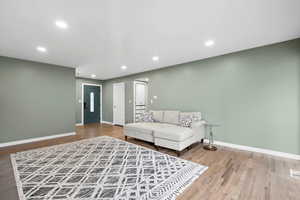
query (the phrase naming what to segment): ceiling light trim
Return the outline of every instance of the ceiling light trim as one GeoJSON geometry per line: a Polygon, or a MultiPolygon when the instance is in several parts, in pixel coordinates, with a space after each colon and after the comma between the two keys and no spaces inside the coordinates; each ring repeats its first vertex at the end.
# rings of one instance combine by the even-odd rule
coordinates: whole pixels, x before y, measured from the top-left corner
{"type": "Polygon", "coordinates": [[[37,45],[36,50],[40,52],[45,53],[47,52],[47,49],[43,46],[38,46],[37,45]]]}
{"type": "Polygon", "coordinates": [[[63,20],[57,20],[56,19],[55,24],[58,28],[64,29],[68,29],[69,26],[67,22],[63,20]]]}
{"type": "Polygon", "coordinates": [[[121,68],[122,70],[126,70],[127,68],[127,66],[126,65],[122,65],[121,68]]]}

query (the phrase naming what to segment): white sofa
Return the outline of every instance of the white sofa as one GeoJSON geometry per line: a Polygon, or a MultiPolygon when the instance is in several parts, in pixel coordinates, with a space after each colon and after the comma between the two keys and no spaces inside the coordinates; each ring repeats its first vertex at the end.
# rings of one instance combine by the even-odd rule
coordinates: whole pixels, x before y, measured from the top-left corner
{"type": "Polygon", "coordinates": [[[176,150],[178,155],[180,155],[180,152],[194,143],[198,142],[203,141],[205,130],[203,123],[205,123],[201,119],[201,112],[191,112],[169,111],[150,111],[155,122],[139,122],[126,124],[124,127],[124,133],[126,141],[128,136],[153,143],[158,149],[158,145],[159,146],[171,149],[176,150]],[[180,126],[180,122],[182,118],[188,116],[198,120],[192,121],[191,127],[184,127],[180,126]]]}

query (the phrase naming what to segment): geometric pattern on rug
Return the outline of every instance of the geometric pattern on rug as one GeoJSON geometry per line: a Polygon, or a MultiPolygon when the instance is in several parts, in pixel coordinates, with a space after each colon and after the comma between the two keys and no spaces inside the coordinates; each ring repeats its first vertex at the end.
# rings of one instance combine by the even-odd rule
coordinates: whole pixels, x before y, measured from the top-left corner
{"type": "Polygon", "coordinates": [[[174,199],[189,185],[205,171],[207,167],[143,147],[110,137],[106,136],[102,136],[70,143],[41,148],[17,153],[11,155],[11,160],[13,165],[19,196],[21,200],[58,200],[62,199],[85,200],[91,200],[98,199],[107,200],[118,199],[123,200],[146,199],[157,199],[161,200],[168,199],[174,199]]]}

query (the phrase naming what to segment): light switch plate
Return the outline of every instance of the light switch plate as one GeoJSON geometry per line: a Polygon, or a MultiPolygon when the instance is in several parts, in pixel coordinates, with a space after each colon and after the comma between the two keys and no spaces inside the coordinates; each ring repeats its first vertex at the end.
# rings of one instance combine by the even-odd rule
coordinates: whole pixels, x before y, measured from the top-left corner
{"type": "Polygon", "coordinates": [[[290,176],[293,178],[300,179],[300,171],[295,170],[291,169],[290,170],[290,176]]]}

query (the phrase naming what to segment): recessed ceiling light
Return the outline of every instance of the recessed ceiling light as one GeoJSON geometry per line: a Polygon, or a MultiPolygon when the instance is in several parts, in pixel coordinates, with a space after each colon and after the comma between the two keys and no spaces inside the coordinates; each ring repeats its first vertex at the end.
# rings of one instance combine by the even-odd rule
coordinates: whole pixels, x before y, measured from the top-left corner
{"type": "Polygon", "coordinates": [[[154,61],[158,61],[159,59],[159,57],[157,56],[153,56],[152,59],[154,61]]]}
{"type": "Polygon", "coordinates": [[[43,52],[47,52],[47,49],[45,47],[39,46],[35,48],[38,50],[36,51],[43,52]]]}
{"type": "Polygon", "coordinates": [[[122,70],[126,70],[127,68],[128,67],[124,65],[122,66],[121,67],[122,70]]]}
{"type": "Polygon", "coordinates": [[[67,29],[68,27],[68,25],[65,21],[61,20],[57,20],[56,22],[55,20],[55,25],[60,28],[63,29],[67,29]]]}
{"type": "Polygon", "coordinates": [[[94,74],[92,74],[91,77],[94,78],[97,76],[94,74]]]}
{"type": "Polygon", "coordinates": [[[215,44],[214,40],[208,40],[206,41],[205,42],[205,46],[209,47],[214,45],[215,44]]]}

